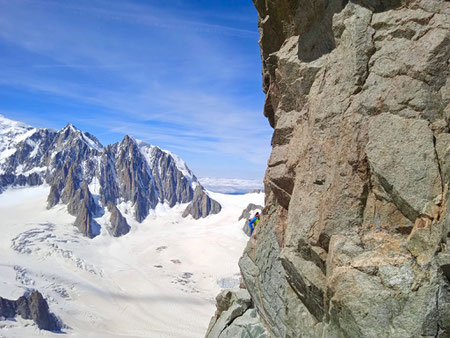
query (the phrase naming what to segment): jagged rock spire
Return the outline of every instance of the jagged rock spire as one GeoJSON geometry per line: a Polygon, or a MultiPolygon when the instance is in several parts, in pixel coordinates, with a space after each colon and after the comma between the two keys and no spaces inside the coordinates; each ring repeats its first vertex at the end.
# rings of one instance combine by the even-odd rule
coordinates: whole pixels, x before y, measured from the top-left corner
{"type": "Polygon", "coordinates": [[[203,189],[201,185],[198,185],[195,190],[193,199],[187,207],[183,213],[183,217],[190,215],[195,219],[199,219],[200,218],[205,217],[211,214],[218,214],[221,210],[221,205],[216,201],[210,198],[203,189]]]}
{"type": "Polygon", "coordinates": [[[10,185],[23,184],[39,185],[45,182],[51,186],[47,202],[48,209],[59,203],[67,204],[68,212],[76,217],[75,225],[87,236],[92,237],[98,233],[98,225],[95,221],[95,217],[108,209],[111,213],[112,235],[126,234],[130,227],[117,206],[120,202],[131,203],[133,210],[133,217],[141,223],[159,203],[167,203],[171,208],[177,204],[189,203],[195,198],[199,203],[189,205],[189,213],[198,217],[204,217],[221,209],[216,202],[211,200],[202,188],[194,195],[194,189],[200,185],[196,178],[182,160],[173,154],[126,135],[122,141],[104,148],[94,136],[78,129],[69,123],[60,131],[43,129],[37,130],[26,128],[21,129],[22,134],[30,135],[15,145],[16,151],[0,164],[0,191],[10,185]]]}

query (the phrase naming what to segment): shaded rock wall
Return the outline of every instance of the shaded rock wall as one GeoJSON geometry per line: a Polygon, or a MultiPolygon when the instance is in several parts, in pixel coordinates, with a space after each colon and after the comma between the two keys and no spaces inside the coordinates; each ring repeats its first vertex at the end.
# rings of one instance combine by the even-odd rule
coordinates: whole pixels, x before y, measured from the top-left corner
{"type": "Polygon", "coordinates": [[[450,55],[450,2],[441,0],[353,0],[254,0],[259,15],[260,42],[263,65],[263,89],[267,94],[264,113],[273,127],[272,151],[265,177],[266,209],[255,233],[255,244],[250,241],[240,261],[241,273],[263,323],[267,317],[273,337],[446,337],[450,335],[450,237],[450,215],[448,211],[450,88],[448,59],[450,55]]]}
{"type": "Polygon", "coordinates": [[[220,212],[222,207],[218,202],[208,196],[208,194],[204,191],[202,185],[198,184],[194,192],[192,201],[188,205],[182,215],[184,217],[191,215],[195,219],[199,219],[205,217],[209,215],[216,214],[220,212]]]}
{"type": "Polygon", "coordinates": [[[61,322],[57,319],[55,315],[49,312],[49,308],[47,302],[43,297],[41,293],[37,291],[34,291],[29,294],[22,296],[16,300],[10,300],[0,297],[0,318],[13,318],[18,315],[25,319],[32,319],[37,325],[39,329],[57,332],[61,331],[61,322]]]}
{"type": "Polygon", "coordinates": [[[110,219],[111,226],[110,233],[115,237],[119,237],[126,234],[130,231],[130,227],[128,223],[125,218],[122,215],[118,209],[112,202],[108,202],[107,206],[108,210],[111,214],[110,219]]]}

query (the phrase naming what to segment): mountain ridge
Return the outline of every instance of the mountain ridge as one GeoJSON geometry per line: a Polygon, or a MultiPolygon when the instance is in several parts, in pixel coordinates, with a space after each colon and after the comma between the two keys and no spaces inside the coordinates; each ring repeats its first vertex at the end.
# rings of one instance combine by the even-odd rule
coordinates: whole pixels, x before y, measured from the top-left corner
{"type": "Polygon", "coordinates": [[[98,227],[94,218],[101,216],[107,210],[113,211],[110,220],[113,234],[122,235],[129,230],[129,226],[117,207],[121,202],[131,202],[134,212],[133,217],[141,223],[159,203],[168,203],[171,208],[177,204],[191,203],[186,207],[185,217],[190,215],[196,219],[220,212],[220,204],[210,198],[195,176],[182,159],[173,153],[127,135],[122,140],[111,145],[103,146],[95,136],[87,132],[82,131],[70,123],[60,130],[32,127],[0,116],[0,159],[0,193],[9,186],[38,185],[45,183],[49,185],[48,209],[60,203],[66,204],[69,212],[76,217],[75,225],[88,237],[94,237],[96,233],[93,229],[98,227]],[[194,191],[199,187],[198,193],[207,203],[202,204],[194,203],[194,191]]]}

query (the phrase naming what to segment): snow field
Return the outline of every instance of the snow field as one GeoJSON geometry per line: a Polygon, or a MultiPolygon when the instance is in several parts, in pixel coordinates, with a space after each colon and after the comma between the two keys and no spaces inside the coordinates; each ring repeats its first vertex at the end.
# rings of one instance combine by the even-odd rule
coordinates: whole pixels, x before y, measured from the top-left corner
{"type": "MultiPolygon", "coordinates": [[[[32,188],[10,189],[0,195],[0,296],[15,300],[30,288],[39,290],[47,298],[50,308],[67,326],[64,331],[68,337],[203,337],[215,308],[214,298],[221,289],[220,285],[232,286],[239,282],[238,260],[249,238],[241,230],[245,220],[237,221],[242,210],[250,203],[263,204],[263,194],[252,194],[231,196],[209,192],[210,196],[222,204],[222,212],[197,221],[190,218],[185,219],[181,217],[185,204],[171,209],[161,204],[142,224],[136,223],[129,215],[124,214],[132,228],[131,233],[119,238],[112,238],[105,229],[108,223],[107,217],[96,219],[102,226],[101,234],[92,240],[82,236],[72,224],[75,218],[67,213],[65,205],[59,205],[47,211],[45,202],[50,188],[43,186],[32,188]]],[[[60,336],[39,329],[31,322],[17,317],[15,321],[0,321],[0,337],[60,336]]]]}

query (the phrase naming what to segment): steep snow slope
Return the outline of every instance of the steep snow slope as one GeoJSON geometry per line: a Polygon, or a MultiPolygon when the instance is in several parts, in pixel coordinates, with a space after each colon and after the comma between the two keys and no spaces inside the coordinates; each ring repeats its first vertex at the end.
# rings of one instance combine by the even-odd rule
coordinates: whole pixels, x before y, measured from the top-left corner
{"type": "MultiPolygon", "coordinates": [[[[12,299],[19,297],[26,289],[33,288],[40,290],[49,301],[50,308],[69,327],[64,330],[71,337],[201,337],[205,334],[211,314],[214,310],[214,298],[221,286],[234,286],[239,280],[238,259],[247,241],[247,237],[241,232],[242,222],[236,222],[239,215],[249,202],[263,204],[263,194],[253,194],[234,196],[210,193],[223,207],[222,213],[196,221],[180,217],[186,205],[179,205],[171,209],[162,205],[142,223],[135,222],[130,214],[124,214],[132,228],[131,233],[113,240],[102,228],[102,233],[92,240],[82,236],[72,225],[75,218],[67,213],[65,205],[46,210],[46,203],[49,187],[41,186],[32,188],[10,189],[0,195],[0,296],[12,299]]],[[[0,321],[0,337],[58,336],[38,329],[30,322],[17,318],[17,321],[0,321]]]]}
{"type": "Polygon", "coordinates": [[[22,141],[33,134],[37,130],[23,123],[10,120],[1,115],[0,116],[0,165],[4,162],[6,158],[13,154],[16,150],[15,146],[22,141]]]}

